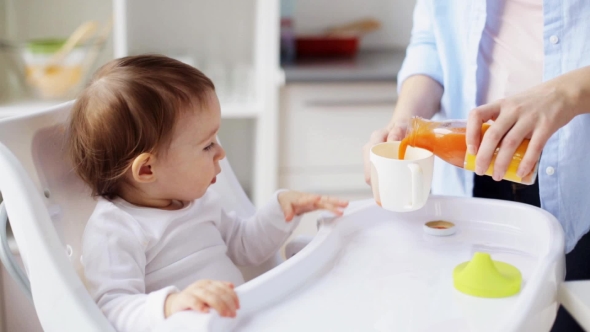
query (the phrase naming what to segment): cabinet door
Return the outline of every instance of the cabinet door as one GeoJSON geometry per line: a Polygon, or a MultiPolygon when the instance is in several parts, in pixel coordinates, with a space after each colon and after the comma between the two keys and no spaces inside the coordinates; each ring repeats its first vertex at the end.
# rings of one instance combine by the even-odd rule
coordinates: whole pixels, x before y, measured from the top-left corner
{"type": "Polygon", "coordinates": [[[281,115],[280,178],[280,185],[295,189],[304,190],[334,192],[351,191],[367,189],[363,176],[362,148],[374,130],[384,127],[390,119],[396,102],[396,85],[392,83],[365,83],[363,84],[321,84],[288,86],[283,92],[283,102],[281,115]]]}

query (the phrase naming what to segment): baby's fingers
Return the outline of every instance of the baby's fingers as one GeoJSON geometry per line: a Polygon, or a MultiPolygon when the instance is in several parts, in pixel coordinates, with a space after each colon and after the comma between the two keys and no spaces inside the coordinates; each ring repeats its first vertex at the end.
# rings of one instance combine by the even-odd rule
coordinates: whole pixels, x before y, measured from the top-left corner
{"type": "Polygon", "coordinates": [[[219,282],[214,285],[215,289],[217,293],[226,303],[230,309],[231,313],[235,314],[235,312],[239,307],[239,300],[237,295],[233,288],[233,284],[224,282],[219,282]]]}
{"type": "Polygon", "coordinates": [[[327,210],[339,216],[341,216],[343,213],[343,209],[347,204],[343,206],[330,203],[322,203],[317,206],[318,211],[320,209],[327,210]]]}
{"type": "Polygon", "coordinates": [[[336,207],[340,207],[343,208],[349,205],[347,200],[343,200],[335,197],[326,196],[322,196],[321,199],[316,202],[314,208],[317,209],[332,209],[336,207]]]}
{"type": "Polygon", "coordinates": [[[291,221],[293,218],[295,213],[294,210],[293,205],[292,207],[291,203],[287,202],[287,203],[281,205],[281,208],[282,210],[286,221],[291,221]]]}
{"type": "Polygon", "coordinates": [[[345,207],[348,205],[348,201],[328,196],[320,196],[314,195],[313,200],[309,200],[305,202],[307,204],[303,204],[298,207],[298,212],[301,213],[309,212],[323,209],[328,210],[340,215],[341,213],[340,209],[345,207]]]}
{"type": "Polygon", "coordinates": [[[183,294],[181,295],[182,299],[180,300],[184,309],[191,309],[195,311],[206,313],[210,312],[209,311],[209,307],[206,303],[202,301],[197,297],[193,295],[189,294],[183,294]]]}
{"type": "Polygon", "coordinates": [[[219,282],[214,285],[216,293],[220,300],[224,302],[225,306],[228,309],[224,312],[220,312],[221,316],[225,316],[234,317],[236,316],[236,312],[239,307],[239,301],[237,295],[233,289],[229,287],[223,282],[219,282]]]}
{"type": "Polygon", "coordinates": [[[347,207],[349,202],[347,201],[349,200],[345,200],[334,197],[326,196],[322,196],[322,198],[320,201],[320,202],[324,202],[328,204],[331,204],[335,206],[342,207],[347,207]]]}
{"type": "Polygon", "coordinates": [[[324,209],[329,211],[339,216],[343,214],[343,209],[348,206],[348,202],[347,200],[343,200],[335,197],[323,196],[321,200],[317,203],[316,208],[319,209],[324,209]]]}
{"type": "Polygon", "coordinates": [[[321,198],[321,196],[313,194],[302,194],[293,200],[292,204],[293,214],[296,215],[314,210],[314,207],[321,198]]]}
{"type": "Polygon", "coordinates": [[[314,211],[318,209],[318,205],[322,200],[322,196],[313,194],[309,194],[302,197],[296,202],[295,207],[295,214],[298,215],[309,212],[314,211]]]}
{"type": "Polygon", "coordinates": [[[230,316],[232,310],[233,304],[227,303],[229,299],[225,299],[219,294],[215,291],[210,288],[199,288],[194,291],[195,297],[199,300],[203,302],[210,307],[214,309],[222,316],[230,316]]]}
{"type": "Polygon", "coordinates": [[[322,199],[322,196],[314,194],[305,194],[301,196],[296,200],[295,205],[298,207],[309,207],[313,206],[322,199]]]}

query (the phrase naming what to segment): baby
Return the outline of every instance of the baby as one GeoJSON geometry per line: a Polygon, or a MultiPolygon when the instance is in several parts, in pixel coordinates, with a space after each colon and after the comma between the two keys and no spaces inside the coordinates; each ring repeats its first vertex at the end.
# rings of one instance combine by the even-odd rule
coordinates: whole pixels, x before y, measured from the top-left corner
{"type": "Polygon", "coordinates": [[[82,250],[85,275],[89,292],[117,331],[146,331],[172,314],[185,310],[208,312],[211,307],[222,316],[234,317],[240,304],[233,287],[243,283],[244,279],[236,265],[258,265],[274,255],[296,226],[300,215],[318,209],[326,209],[339,215],[347,205],[346,201],[324,196],[281,190],[251,218],[239,219],[234,212],[222,210],[219,197],[209,189],[220,172],[219,162],[226,155],[216,138],[220,125],[220,106],[211,81],[197,69],[167,57],[150,55],[128,57],[114,60],[99,69],[88,86],[82,91],[73,108],[69,127],[68,148],[77,173],[91,188],[98,201],[84,232],[82,250]]]}

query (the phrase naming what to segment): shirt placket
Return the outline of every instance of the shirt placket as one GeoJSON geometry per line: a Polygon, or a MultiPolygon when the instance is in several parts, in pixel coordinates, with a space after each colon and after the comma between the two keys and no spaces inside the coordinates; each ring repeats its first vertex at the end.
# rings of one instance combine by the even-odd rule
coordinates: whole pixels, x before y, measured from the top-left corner
{"type": "MultiPolygon", "coordinates": [[[[543,35],[544,43],[543,82],[562,74],[562,43],[560,40],[563,28],[562,7],[562,1],[552,1],[546,0],[543,5],[544,17],[543,35]]],[[[558,220],[560,219],[559,206],[560,197],[559,190],[559,160],[560,130],[557,130],[548,141],[545,145],[539,165],[539,189],[542,207],[555,215],[558,220]]]]}
{"type": "MultiPolygon", "coordinates": [[[[478,94],[477,73],[477,61],[479,54],[479,45],[481,41],[481,37],[485,26],[487,14],[486,4],[486,0],[471,1],[470,17],[471,17],[468,39],[468,68],[466,72],[464,90],[464,106],[466,110],[470,110],[476,107],[476,99],[478,94]]],[[[465,191],[471,193],[473,189],[473,174],[470,172],[465,172],[465,191]]]]}

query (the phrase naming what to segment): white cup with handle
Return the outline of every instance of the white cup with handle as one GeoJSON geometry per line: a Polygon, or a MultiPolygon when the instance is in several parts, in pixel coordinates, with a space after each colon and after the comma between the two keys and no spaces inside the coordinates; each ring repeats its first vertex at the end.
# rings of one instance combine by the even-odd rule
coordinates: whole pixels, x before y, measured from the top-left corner
{"type": "Polygon", "coordinates": [[[399,160],[398,155],[400,142],[385,142],[373,146],[370,151],[371,173],[371,185],[375,202],[386,210],[398,212],[406,212],[418,210],[426,204],[430,192],[433,173],[434,156],[432,152],[424,149],[408,146],[404,160],[399,160]]]}

